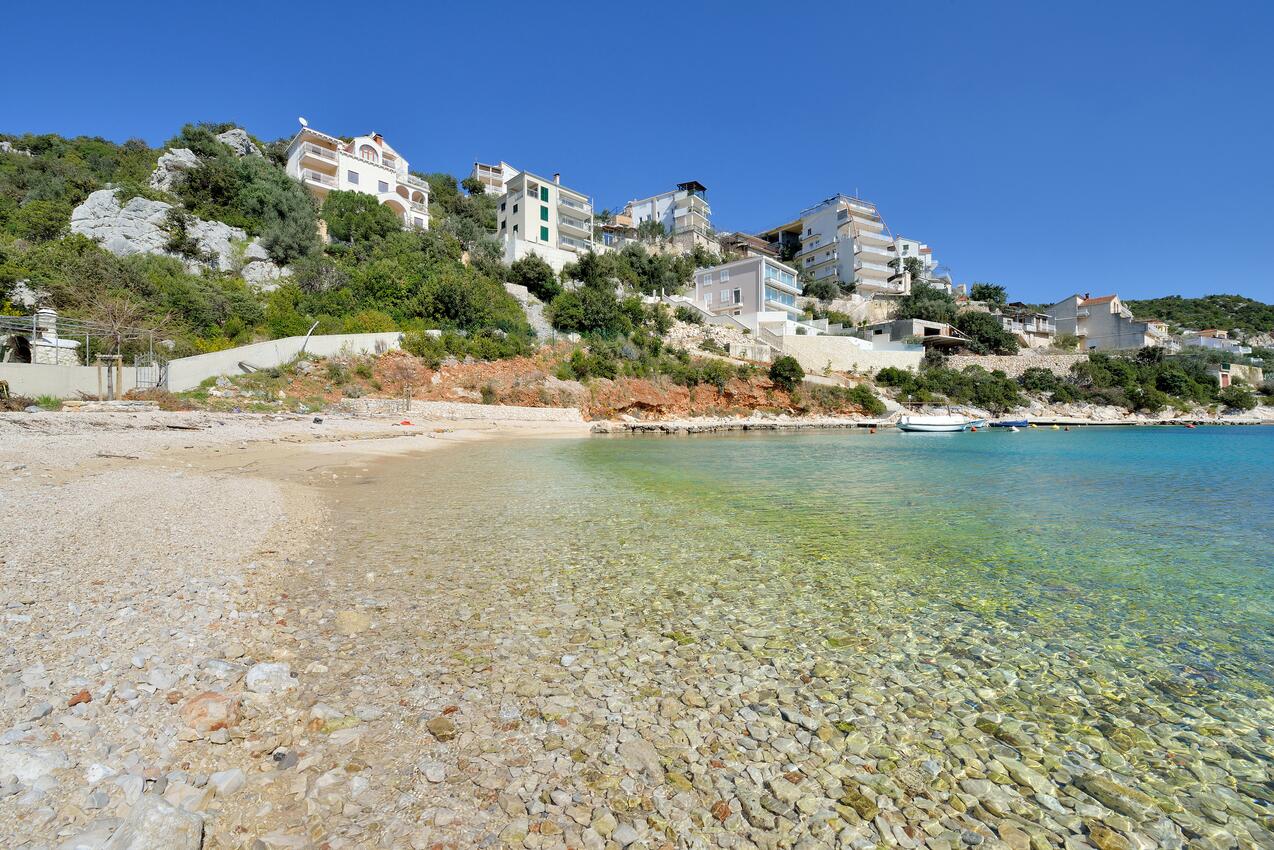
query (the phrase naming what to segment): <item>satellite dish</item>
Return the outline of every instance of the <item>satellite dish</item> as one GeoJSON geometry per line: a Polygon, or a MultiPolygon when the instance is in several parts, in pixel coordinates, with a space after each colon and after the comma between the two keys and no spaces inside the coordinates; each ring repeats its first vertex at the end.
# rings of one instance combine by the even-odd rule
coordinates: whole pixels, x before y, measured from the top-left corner
{"type": "Polygon", "coordinates": [[[307,128],[308,124],[307,120],[303,117],[298,117],[298,120],[301,126],[307,128]]]}

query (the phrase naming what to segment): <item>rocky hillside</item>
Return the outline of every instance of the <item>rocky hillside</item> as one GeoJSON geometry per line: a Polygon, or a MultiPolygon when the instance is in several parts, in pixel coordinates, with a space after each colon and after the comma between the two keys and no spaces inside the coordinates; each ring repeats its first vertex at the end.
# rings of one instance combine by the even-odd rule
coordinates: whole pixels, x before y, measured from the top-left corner
{"type": "Polygon", "coordinates": [[[118,144],[102,139],[43,136],[0,137],[0,312],[21,313],[47,303],[65,316],[122,325],[155,327],[170,340],[174,356],[219,349],[260,339],[303,333],[316,321],[320,333],[444,328],[532,336],[522,307],[505,289],[498,248],[486,234],[494,229],[494,201],[486,196],[467,196],[449,174],[419,175],[431,182],[431,232],[404,232],[395,216],[368,196],[331,192],[322,208],[282,169],[286,140],[264,143],[240,127],[221,125],[188,125],[159,149],[138,140],[118,144]],[[319,218],[326,220],[331,241],[319,240],[319,218]]]}

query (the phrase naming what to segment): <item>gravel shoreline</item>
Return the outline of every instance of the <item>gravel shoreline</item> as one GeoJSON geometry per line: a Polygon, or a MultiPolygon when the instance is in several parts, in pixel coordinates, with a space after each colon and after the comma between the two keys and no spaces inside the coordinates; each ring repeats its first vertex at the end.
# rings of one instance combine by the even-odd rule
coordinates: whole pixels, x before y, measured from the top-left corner
{"type": "Polygon", "coordinates": [[[587,433],[586,429],[498,423],[456,429],[442,422],[399,426],[385,420],[178,413],[107,414],[0,414],[0,525],[6,532],[0,555],[0,847],[25,849],[309,847],[309,840],[272,834],[278,813],[305,807],[283,766],[293,767],[300,757],[293,742],[308,722],[293,699],[299,678],[319,673],[322,665],[297,663],[285,609],[290,589],[310,580],[301,557],[322,525],[326,510],[311,485],[349,475],[348,464],[493,437],[587,433]]]}

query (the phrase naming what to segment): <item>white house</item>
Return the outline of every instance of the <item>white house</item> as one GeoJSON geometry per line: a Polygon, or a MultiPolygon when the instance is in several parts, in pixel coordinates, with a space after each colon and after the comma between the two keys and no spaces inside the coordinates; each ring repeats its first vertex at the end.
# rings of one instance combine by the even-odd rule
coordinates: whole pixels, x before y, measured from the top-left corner
{"type": "Polygon", "coordinates": [[[631,219],[632,227],[639,228],[645,222],[654,221],[659,222],[671,239],[672,243],[688,251],[696,245],[713,250],[717,247],[713,239],[710,223],[711,209],[706,200],[706,187],[697,181],[679,182],[674,190],[647,198],[629,201],[622,214],[631,219]]]}
{"type": "Polygon", "coordinates": [[[477,179],[483,186],[483,190],[486,194],[499,196],[505,193],[508,183],[522,171],[503,161],[493,165],[475,161],[470,177],[477,179]]]}
{"type": "Polygon", "coordinates": [[[360,192],[374,196],[383,204],[393,209],[406,227],[427,229],[429,225],[429,185],[425,180],[409,173],[408,162],[384,141],[380,133],[358,136],[349,141],[320,132],[304,125],[289,144],[286,169],[288,174],[303,183],[320,202],[332,190],[360,192]]]}
{"type": "Polygon", "coordinates": [[[504,260],[508,264],[535,253],[556,271],[560,271],[566,264],[577,261],[581,255],[597,250],[593,237],[593,209],[590,197],[561,185],[559,174],[548,180],[527,172],[520,172],[507,183],[505,193],[500,197],[497,215],[497,237],[504,246],[504,260]]]}

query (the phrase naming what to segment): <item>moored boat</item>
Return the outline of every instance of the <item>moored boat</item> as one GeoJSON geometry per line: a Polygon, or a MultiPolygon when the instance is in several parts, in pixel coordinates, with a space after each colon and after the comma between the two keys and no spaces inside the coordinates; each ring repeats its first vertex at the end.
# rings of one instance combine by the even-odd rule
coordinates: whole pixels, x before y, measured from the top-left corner
{"type": "Polygon", "coordinates": [[[982,424],[982,420],[974,420],[958,414],[926,415],[916,414],[901,417],[897,424],[899,430],[911,432],[956,432],[965,430],[982,424]]]}
{"type": "Polygon", "coordinates": [[[992,422],[990,423],[990,427],[997,428],[1025,428],[1029,426],[1028,420],[1024,419],[1018,420],[1004,420],[992,422]]]}

